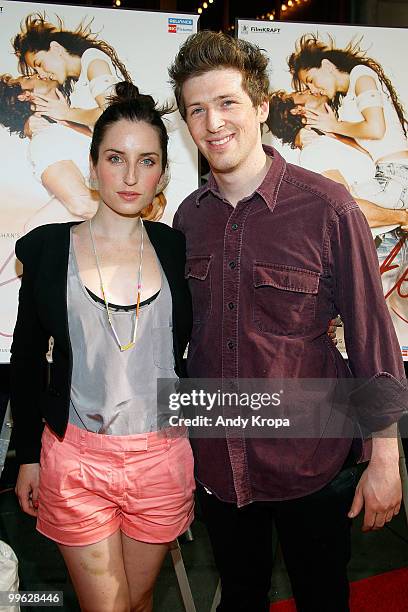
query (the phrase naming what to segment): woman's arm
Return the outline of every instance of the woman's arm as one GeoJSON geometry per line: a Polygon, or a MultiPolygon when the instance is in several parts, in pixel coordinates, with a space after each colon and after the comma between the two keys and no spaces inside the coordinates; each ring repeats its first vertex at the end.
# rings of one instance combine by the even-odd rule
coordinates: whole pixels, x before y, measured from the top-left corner
{"type": "Polygon", "coordinates": [[[48,349],[49,336],[44,329],[37,313],[34,286],[34,277],[39,273],[37,269],[40,262],[43,228],[38,229],[19,240],[16,245],[16,256],[23,264],[23,273],[19,296],[17,319],[14,331],[11,349],[10,370],[10,398],[17,459],[20,464],[39,463],[43,425],[41,409],[41,395],[46,383],[46,353],[48,349]]]}
{"type": "Polygon", "coordinates": [[[74,162],[70,160],[59,161],[47,167],[41,176],[41,180],[45,188],[57,198],[69,211],[73,216],[83,219],[88,219],[93,217],[96,212],[98,206],[99,196],[98,192],[90,190],[86,185],[82,174],[74,162]]]}
{"type": "Polygon", "coordinates": [[[404,209],[393,209],[383,208],[367,200],[356,198],[355,199],[363,213],[370,227],[373,228],[394,225],[399,225],[403,231],[408,231],[408,211],[404,209]]]}
{"type": "MultiPolygon", "coordinates": [[[[368,200],[358,198],[354,198],[362,211],[371,229],[372,228],[393,225],[399,225],[404,231],[408,231],[408,211],[401,209],[390,209],[381,207],[368,200]]],[[[342,174],[337,169],[333,169],[322,172],[323,175],[328,178],[343,185],[351,192],[350,188],[342,174]]]]}
{"type": "Polygon", "coordinates": [[[45,115],[57,121],[68,121],[93,127],[99,117],[102,113],[107,101],[111,86],[117,81],[116,76],[112,74],[109,64],[102,59],[96,59],[91,61],[88,67],[87,76],[90,84],[94,81],[95,85],[94,90],[102,88],[102,92],[95,94],[95,100],[98,105],[98,108],[86,109],[78,108],[69,106],[66,100],[59,90],[55,90],[59,100],[50,99],[44,96],[37,95],[33,97],[37,116],[45,115]],[[100,83],[96,82],[96,79],[100,79],[100,83]]]}
{"type": "MultiPolygon", "coordinates": [[[[381,106],[369,106],[360,111],[364,118],[363,121],[353,122],[339,121],[330,106],[326,103],[325,111],[319,110],[305,109],[304,114],[307,119],[307,125],[325,133],[334,133],[354,138],[379,140],[384,137],[386,128],[383,107],[381,106]]],[[[379,93],[375,79],[369,76],[365,75],[357,79],[356,84],[356,95],[359,96],[366,92],[372,92],[377,97],[379,93]]]]}

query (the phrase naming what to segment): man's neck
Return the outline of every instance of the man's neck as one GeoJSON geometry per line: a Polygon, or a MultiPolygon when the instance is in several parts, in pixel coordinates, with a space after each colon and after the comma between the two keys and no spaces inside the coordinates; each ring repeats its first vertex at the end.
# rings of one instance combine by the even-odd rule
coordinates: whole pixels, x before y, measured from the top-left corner
{"type": "Polygon", "coordinates": [[[213,174],[221,195],[234,207],[241,200],[250,195],[260,186],[269,170],[273,160],[261,149],[257,155],[242,167],[240,166],[228,172],[218,172],[212,168],[213,174]]]}

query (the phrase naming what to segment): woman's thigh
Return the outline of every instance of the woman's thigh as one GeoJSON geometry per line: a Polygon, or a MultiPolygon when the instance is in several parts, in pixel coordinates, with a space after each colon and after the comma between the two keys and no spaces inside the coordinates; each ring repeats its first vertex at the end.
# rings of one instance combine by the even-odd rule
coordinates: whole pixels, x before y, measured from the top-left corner
{"type": "Polygon", "coordinates": [[[122,533],[122,540],[123,556],[125,571],[127,578],[131,609],[134,610],[146,610],[146,612],[151,609],[153,588],[166,554],[168,553],[169,544],[152,544],[135,540],[122,533]]]}
{"type": "Polygon", "coordinates": [[[128,584],[124,563],[121,533],[118,529],[114,534],[97,543],[84,546],[74,546],[58,545],[66,564],[78,598],[82,612],[128,612],[130,608],[130,602],[128,584]]]}

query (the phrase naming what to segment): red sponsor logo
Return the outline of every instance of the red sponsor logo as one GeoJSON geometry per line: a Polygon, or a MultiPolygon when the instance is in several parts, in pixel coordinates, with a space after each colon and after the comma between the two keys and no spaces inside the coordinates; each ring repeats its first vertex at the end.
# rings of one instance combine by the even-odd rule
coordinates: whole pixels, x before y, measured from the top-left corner
{"type": "Polygon", "coordinates": [[[171,33],[177,33],[177,24],[169,24],[168,27],[168,32],[171,33]]]}

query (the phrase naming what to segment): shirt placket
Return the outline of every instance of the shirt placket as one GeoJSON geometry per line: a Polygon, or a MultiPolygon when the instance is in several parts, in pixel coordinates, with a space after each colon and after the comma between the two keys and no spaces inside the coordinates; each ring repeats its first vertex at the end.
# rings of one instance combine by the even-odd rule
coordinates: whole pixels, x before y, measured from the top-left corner
{"type": "MultiPolygon", "coordinates": [[[[223,305],[222,328],[222,368],[223,390],[229,393],[238,392],[239,360],[238,328],[239,314],[239,301],[241,277],[241,256],[245,221],[250,211],[249,201],[238,203],[227,223],[224,235],[223,270],[223,305]]],[[[247,461],[244,432],[241,427],[226,427],[226,439],[231,465],[238,508],[251,500],[251,491],[247,461]]]]}

